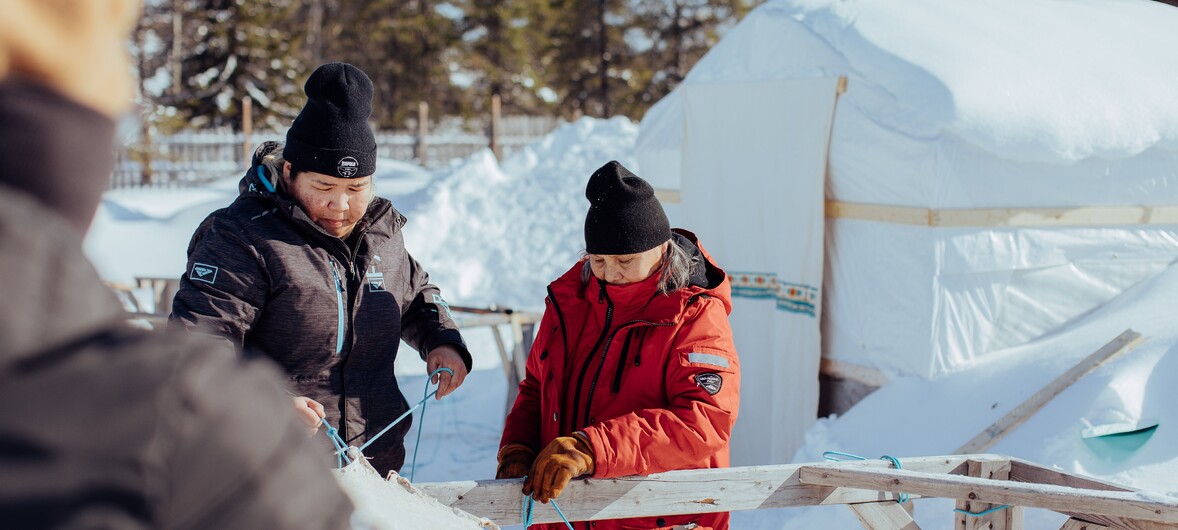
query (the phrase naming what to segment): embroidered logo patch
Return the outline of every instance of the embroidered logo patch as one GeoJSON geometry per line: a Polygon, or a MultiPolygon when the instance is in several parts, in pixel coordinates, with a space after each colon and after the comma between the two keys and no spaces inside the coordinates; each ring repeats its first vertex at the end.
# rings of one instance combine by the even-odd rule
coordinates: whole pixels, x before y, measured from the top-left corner
{"type": "Polygon", "coordinates": [[[703,373],[695,375],[696,384],[701,387],[711,395],[716,395],[720,390],[722,386],[722,377],[716,373],[703,373]]]}
{"type": "Polygon", "coordinates": [[[440,307],[444,308],[448,317],[452,320],[453,316],[451,312],[448,304],[441,296],[437,294],[432,294],[432,303],[440,307]]]}
{"type": "Polygon", "coordinates": [[[219,270],[218,267],[200,263],[194,263],[189,279],[192,280],[205,282],[210,284],[214,284],[219,270]]]}
{"type": "Polygon", "coordinates": [[[344,178],[349,178],[356,175],[359,167],[358,162],[354,157],[347,156],[340,159],[337,164],[337,173],[344,178]]]}
{"type": "Polygon", "coordinates": [[[373,265],[366,272],[366,279],[369,285],[369,292],[383,292],[386,290],[384,277],[382,272],[377,271],[375,265],[373,265]]]}

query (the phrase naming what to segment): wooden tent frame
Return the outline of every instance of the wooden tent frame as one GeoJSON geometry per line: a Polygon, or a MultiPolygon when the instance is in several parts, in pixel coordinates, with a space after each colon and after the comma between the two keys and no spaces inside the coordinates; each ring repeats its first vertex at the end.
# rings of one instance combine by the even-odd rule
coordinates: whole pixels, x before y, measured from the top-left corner
{"type": "MultiPolygon", "coordinates": [[[[1009,506],[978,517],[953,512],[955,528],[1021,530],[1023,507],[1048,509],[1070,516],[1060,530],[1117,528],[1143,530],[1174,528],[1178,523],[1178,498],[1136,490],[1040,466],[1020,459],[989,454],[902,458],[900,470],[885,460],[871,460],[675,471],[651,475],[606,479],[585,479],[572,481],[558,500],[562,513],[572,521],[827,505],[848,505],[868,530],[920,530],[908,511],[896,500],[900,492],[914,498],[957,498],[957,508],[976,514],[1003,505],[1009,506]]],[[[442,503],[495,521],[499,525],[522,524],[522,479],[422,483],[414,486],[442,503]]],[[[536,504],[532,515],[535,523],[561,521],[550,505],[536,504]]]]}

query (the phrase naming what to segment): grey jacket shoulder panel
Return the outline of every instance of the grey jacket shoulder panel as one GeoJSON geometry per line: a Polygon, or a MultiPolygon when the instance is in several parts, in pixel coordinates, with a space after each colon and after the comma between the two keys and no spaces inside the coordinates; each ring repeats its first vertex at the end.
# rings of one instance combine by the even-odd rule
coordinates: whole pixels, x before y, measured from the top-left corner
{"type": "Polygon", "coordinates": [[[0,289],[7,302],[0,309],[0,342],[5,346],[0,352],[0,366],[29,355],[91,335],[123,319],[123,309],[80,250],[81,241],[75,229],[54,213],[44,208],[28,194],[0,185],[0,240],[0,289]]]}
{"type": "Polygon", "coordinates": [[[0,417],[0,520],[16,528],[78,527],[143,528],[347,528],[352,505],[331,476],[324,455],[314,448],[292,413],[273,368],[255,362],[243,363],[234,352],[193,337],[168,336],[128,329],[123,312],[86,259],[72,228],[31,200],[0,187],[0,266],[0,291],[21,302],[7,305],[0,323],[0,402],[7,403],[0,417]]]}

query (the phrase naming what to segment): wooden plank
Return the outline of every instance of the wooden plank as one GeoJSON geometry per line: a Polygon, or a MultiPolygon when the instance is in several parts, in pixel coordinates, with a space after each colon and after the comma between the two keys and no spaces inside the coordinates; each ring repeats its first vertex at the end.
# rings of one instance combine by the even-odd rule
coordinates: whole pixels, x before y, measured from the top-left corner
{"type": "Polygon", "coordinates": [[[1052,399],[1080,378],[1094,370],[1106,361],[1132,348],[1143,341],[1143,336],[1128,328],[1117,337],[1078,363],[1065,373],[1061,375],[960,447],[955,453],[963,454],[983,452],[1008,433],[1022,423],[1052,399]]]}
{"type": "MultiPolygon", "coordinates": [[[[1010,480],[1042,484],[1049,484],[1094,490],[1111,491],[1138,491],[1120,485],[1088,477],[1083,477],[1066,473],[1058,470],[1044,467],[1021,459],[1011,458],[1010,480]]],[[[1101,524],[1111,528],[1115,528],[1131,530],[1159,530],[1173,527],[1162,523],[1078,512],[1060,512],[1080,520],[1101,524]]]]}
{"type": "MultiPolygon", "coordinates": [[[[863,490],[802,484],[797,473],[805,464],[674,471],[650,475],[609,479],[584,479],[572,481],[556,502],[569,520],[589,520],[805,506],[841,504],[895,500],[896,495],[863,490]]],[[[447,505],[490,519],[501,525],[520,524],[523,499],[520,479],[417,484],[416,487],[447,505]]],[[[963,456],[902,458],[903,468],[938,473],[965,473],[968,458],[963,456]]],[[[559,518],[549,505],[535,504],[534,522],[558,522],[559,518]]],[[[852,468],[872,469],[890,467],[891,463],[881,460],[867,460],[843,463],[852,468]]],[[[970,455],[975,459],[1006,459],[1002,457],[970,455]]]]}
{"type": "Polygon", "coordinates": [[[1110,527],[1096,523],[1084,521],[1074,518],[1069,518],[1060,528],[1060,530],[1108,530],[1110,527]]]}
{"type": "Polygon", "coordinates": [[[863,526],[869,530],[920,530],[920,528],[907,511],[898,502],[890,501],[888,502],[862,503],[848,505],[863,526]]]}
{"type": "Polygon", "coordinates": [[[878,369],[852,363],[824,358],[820,362],[820,373],[846,380],[852,380],[873,387],[883,387],[890,379],[878,369]]]}
{"type": "Polygon", "coordinates": [[[664,204],[680,204],[681,200],[681,192],[678,190],[662,188],[655,188],[654,192],[657,199],[664,204]]]}
{"type": "MultiPolygon", "coordinates": [[[[960,530],[1020,530],[1022,525],[1021,512],[1017,507],[1007,507],[994,512],[979,516],[975,516],[954,511],[955,520],[954,528],[960,530]]],[[[998,480],[1008,480],[1011,466],[1009,461],[971,461],[968,464],[967,476],[998,480]]],[[[959,499],[956,504],[956,509],[975,514],[980,514],[1000,506],[976,500],[966,499],[959,499]]]]}
{"type": "Polygon", "coordinates": [[[826,201],[826,218],[849,219],[932,227],[1059,227],[1178,224],[1178,205],[1141,206],[1086,206],[1055,208],[1016,208],[934,209],[919,207],[826,201]]]}
{"type": "Polygon", "coordinates": [[[1146,492],[1115,492],[1074,488],[1061,486],[1002,481],[963,476],[951,476],[910,470],[854,468],[841,464],[805,465],[798,471],[800,481],[804,484],[857,488],[882,492],[918,494],[922,496],[973,500],[995,504],[1042,508],[1063,512],[1096,514],[1178,524],[1178,498],[1146,492]]]}

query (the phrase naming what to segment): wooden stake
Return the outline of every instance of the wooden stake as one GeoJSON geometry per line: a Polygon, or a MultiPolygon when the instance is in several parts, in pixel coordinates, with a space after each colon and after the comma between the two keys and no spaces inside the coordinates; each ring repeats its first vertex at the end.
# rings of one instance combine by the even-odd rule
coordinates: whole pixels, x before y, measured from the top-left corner
{"type": "Polygon", "coordinates": [[[417,135],[415,146],[415,157],[417,158],[418,164],[424,167],[428,165],[428,159],[426,137],[428,130],[428,120],[429,108],[428,103],[421,101],[418,106],[417,135]]]}
{"type": "Polygon", "coordinates": [[[242,97],[242,131],[243,135],[242,154],[243,166],[248,168],[252,162],[253,149],[251,144],[252,124],[252,98],[247,95],[242,97]]]}
{"type": "Polygon", "coordinates": [[[497,161],[502,161],[503,157],[502,148],[500,141],[501,129],[501,99],[499,94],[493,94],[491,100],[491,119],[489,135],[490,135],[490,148],[497,161]]]}
{"type": "Polygon", "coordinates": [[[876,503],[864,503],[848,505],[865,528],[869,530],[920,530],[920,528],[907,511],[898,502],[878,502],[876,503]]]}
{"type": "Polygon", "coordinates": [[[1044,484],[1031,484],[961,476],[953,476],[901,469],[852,467],[840,463],[808,466],[803,466],[799,471],[799,480],[804,484],[859,488],[871,491],[916,494],[928,497],[966,499],[995,504],[1042,508],[1062,512],[1097,513],[1112,516],[1174,524],[1178,523],[1178,498],[1143,491],[1119,492],[1083,489],[1044,484]]]}
{"type": "Polygon", "coordinates": [[[1094,370],[1106,361],[1134,347],[1143,341],[1143,336],[1128,328],[1120,335],[1081,361],[1071,369],[1044,387],[1004,416],[989,426],[957,450],[956,454],[978,453],[986,450],[1044,406],[1048,402],[1079,379],[1094,370]]]}

